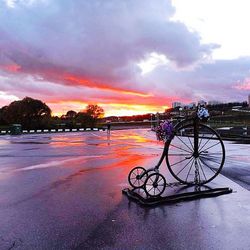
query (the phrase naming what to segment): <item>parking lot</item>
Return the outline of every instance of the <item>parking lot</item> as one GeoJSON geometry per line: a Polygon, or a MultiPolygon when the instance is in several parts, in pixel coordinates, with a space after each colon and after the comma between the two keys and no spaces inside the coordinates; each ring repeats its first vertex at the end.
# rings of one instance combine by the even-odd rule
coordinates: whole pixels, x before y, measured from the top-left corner
{"type": "MultiPolygon", "coordinates": [[[[153,133],[147,129],[113,130],[109,139],[105,131],[92,131],[86,132],[12,136],[0,136],[0,249],[249,249],[250,203],[249,189],[250,177],[250,160],[249,151],[250,145],[225,142],[226,152],[226,163],[221,174],[210,185],[218,187],[229,187],[233,189],[233,193],[217,197],[178,203],[151,208],[145,208],[129,200],[121,192],[123,188],[129,187],[127,180],[128,171],[135,166],[151,167],[156,164],[161,154],[163,146],[162,142],[157,142],[153,133]]],[[[161,170],[167,180],[171,180],[167,170],[165,161],[161,170]]]]}

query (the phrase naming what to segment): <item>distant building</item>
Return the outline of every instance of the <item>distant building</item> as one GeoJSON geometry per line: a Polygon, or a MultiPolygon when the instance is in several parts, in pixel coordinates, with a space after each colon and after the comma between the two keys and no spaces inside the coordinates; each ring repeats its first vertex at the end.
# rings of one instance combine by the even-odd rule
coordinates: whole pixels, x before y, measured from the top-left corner
{"type": "Polygon", "coordinates": [[[250,108],[250,93],[248,96],[248,105],[250,108]]]}
{"type": "Polygon", "coordinates": [[[182,103],[180,102],[173,102],[172,104],[172,108],[181,107],[182,105],[182,103]]]}
{"type": "Polygon", "coordinates": [[[192,109],[196,107],[196,103],[195,102],[191,102],[193,103],[190,103],[187,105],[188,109],[192,109]]]}
{"type": "Polygon", "coordinates": [[[208,105],[217,105],[222,103],[220,101],[212,100],[213,101],[208,101],[208,105]]]}

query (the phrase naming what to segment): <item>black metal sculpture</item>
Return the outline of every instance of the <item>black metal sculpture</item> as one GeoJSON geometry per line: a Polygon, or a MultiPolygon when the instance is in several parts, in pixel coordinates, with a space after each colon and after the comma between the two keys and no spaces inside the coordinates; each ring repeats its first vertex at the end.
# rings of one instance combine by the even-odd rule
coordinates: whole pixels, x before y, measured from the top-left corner
{"type": "Polygon", "coordinates": [[[133,188],[143,188],[149,197],[159,197],[164,191],[167,185],[165,177],[158,172],[164,159],[166,159],[167,166],[172,176],[182,184],[191,185],[198,187],[207,183],[214,179],[220,172],[223,166],[225,159],[225,148],[222,140],[216,131],[203,123],[210,116],[205,108],[199,106],[196,111],[194,117],[184,119],[173,127],[169,121],[162,123],[156,130],[158,139],[164,140],[164,148],[159,161],[155,167],[147,169],[140,167],[136,167],[131,170],[128,176],[128,181],[133,188]]]}

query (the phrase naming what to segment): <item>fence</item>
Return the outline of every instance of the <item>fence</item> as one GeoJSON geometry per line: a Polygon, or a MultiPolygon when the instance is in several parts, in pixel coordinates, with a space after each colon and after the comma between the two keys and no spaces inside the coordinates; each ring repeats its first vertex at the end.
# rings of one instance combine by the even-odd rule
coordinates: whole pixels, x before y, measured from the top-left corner
{"type": "MultiPolygon", "coordinates": [[[[59,133],[72,132],[76,132],[93,131],[104,131],[107,129],[103,127],[100,128],[76,128],[68,129],[70,128],[53,129],[47,129],[29,130],[22,130],[22,134],[36,134],[53,133],[59,133]]],[[[0,130],[0,135],[12,134],[10,130],[0,130]]]]}

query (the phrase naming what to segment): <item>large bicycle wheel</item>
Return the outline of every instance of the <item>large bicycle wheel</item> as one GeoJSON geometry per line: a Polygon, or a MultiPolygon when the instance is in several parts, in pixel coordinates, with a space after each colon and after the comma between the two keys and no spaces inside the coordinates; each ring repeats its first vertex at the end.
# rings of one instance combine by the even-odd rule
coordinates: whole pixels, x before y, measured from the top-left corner
{"type": "Polygon", "coordinates": [[[188,124],[181,126],[177,127],[175,132],[175,136],[167,146],[166,161],[169,170],[175,179],[182,183],[187,184],[197,184],[201,185],[209,182],[215,178],[220,172],[223,166],[225,159],[225,150],[223,142],[217,132],[211,128],[205,125],[201,124],[198,125],[198,155],[194,153],[194,124],[188,124]]]}

